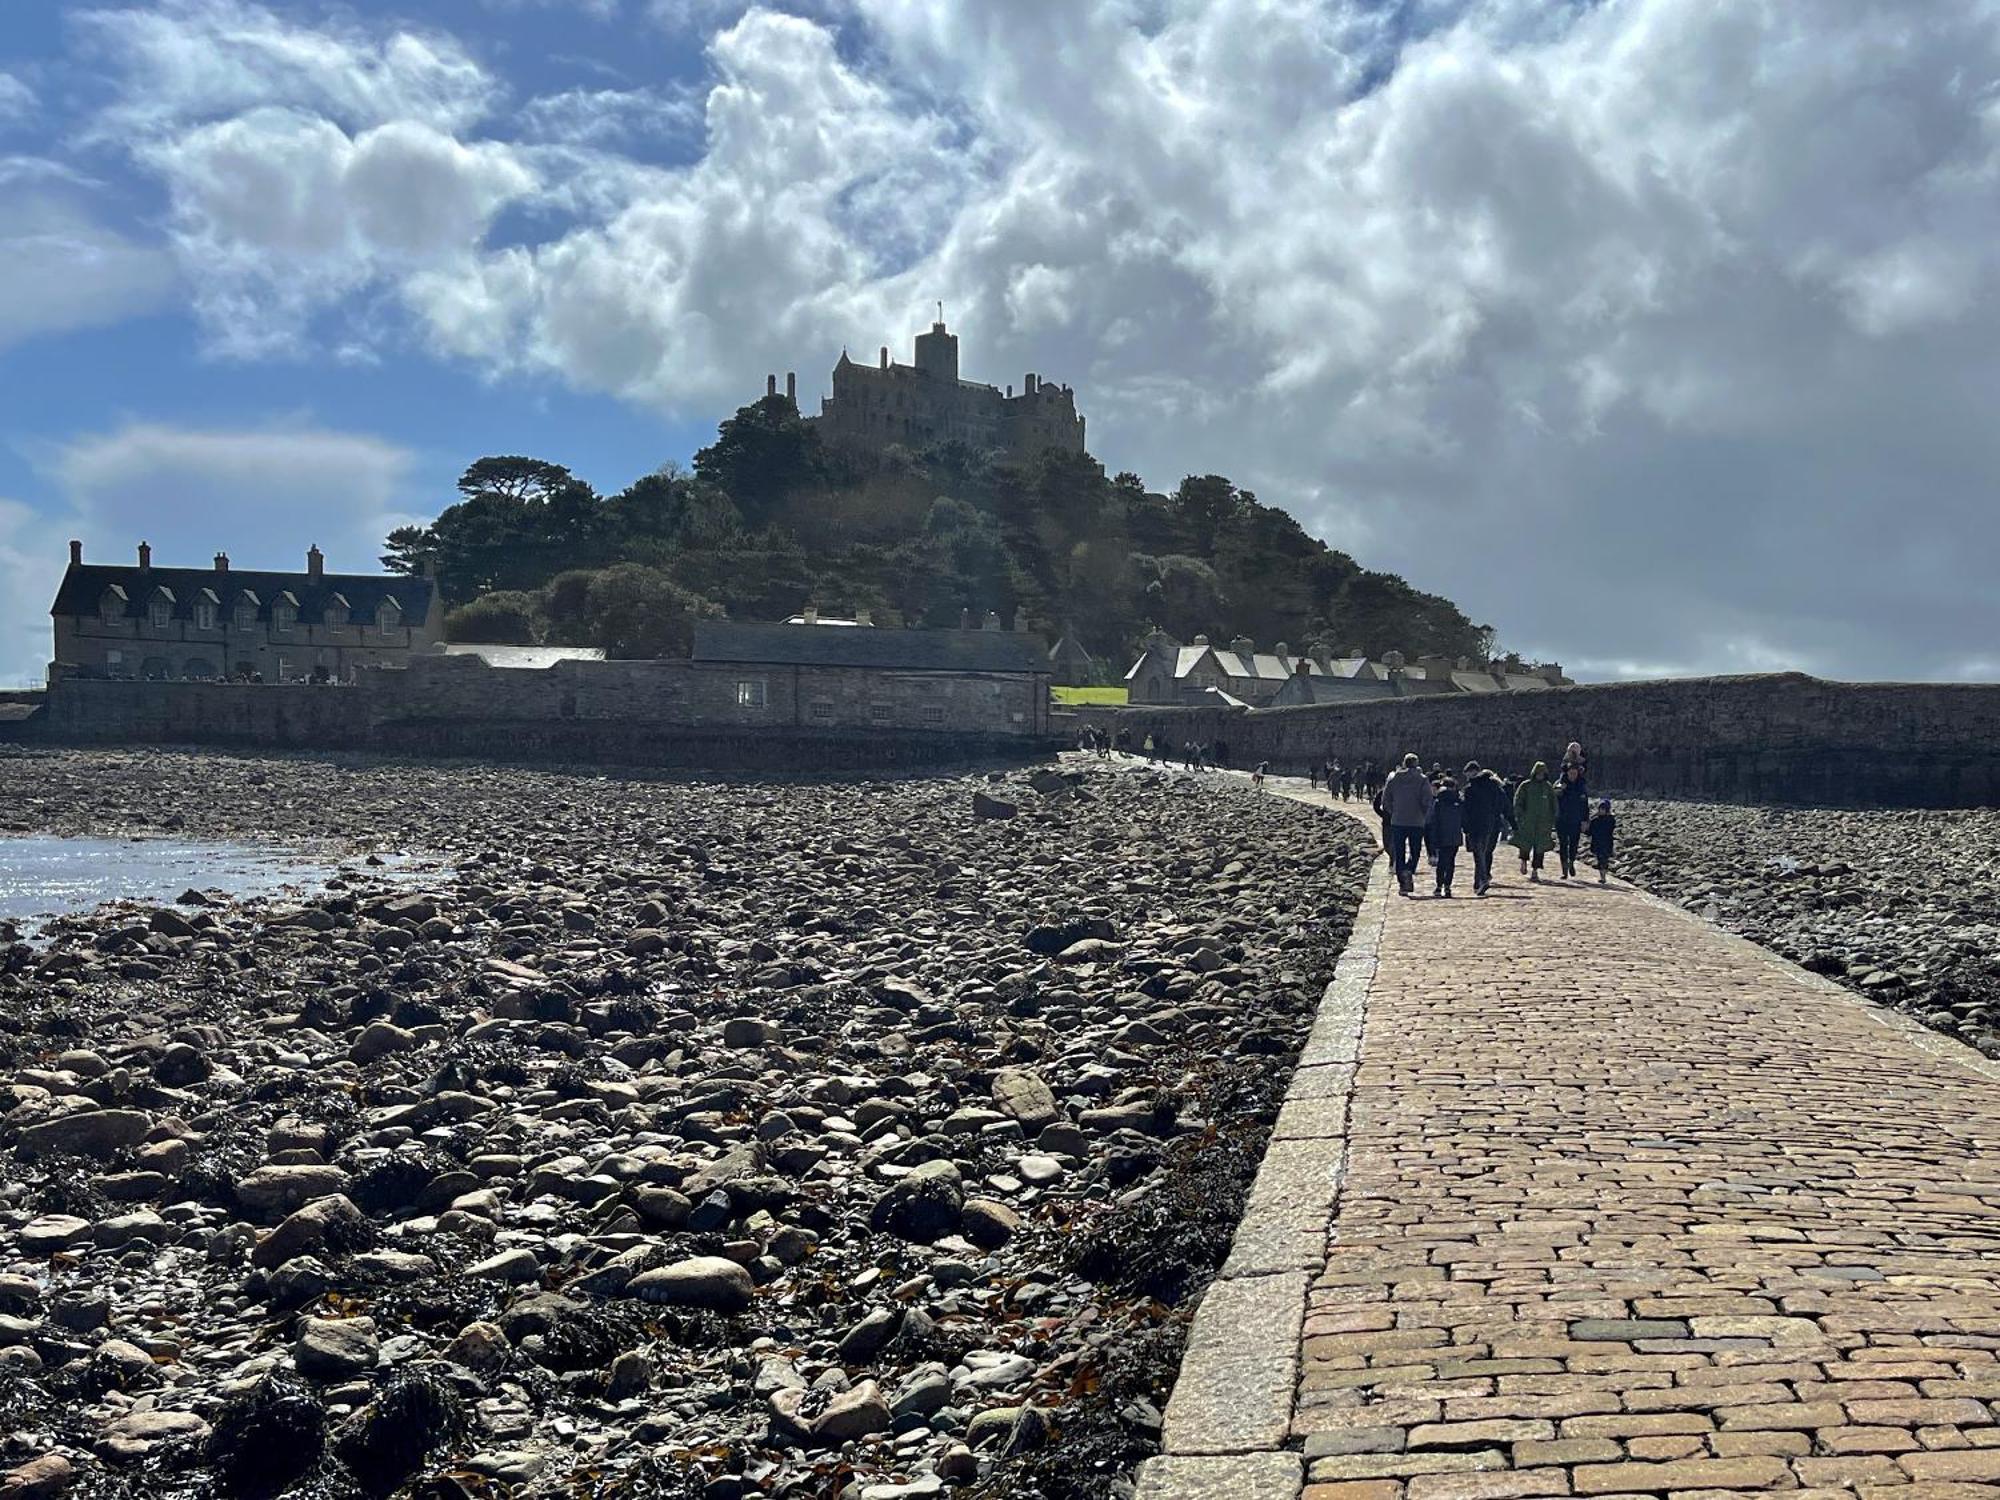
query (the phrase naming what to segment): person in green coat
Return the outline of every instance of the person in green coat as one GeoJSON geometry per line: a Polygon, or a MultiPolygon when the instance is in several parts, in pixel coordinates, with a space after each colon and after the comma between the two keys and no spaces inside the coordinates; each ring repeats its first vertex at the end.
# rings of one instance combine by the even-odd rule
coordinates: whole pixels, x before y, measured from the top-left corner
{"type": "Polygon", "coordinates": [[[1514,845],[1520,850],[1524,865],[1532,862],[1531,880],[1539,883],[1544,855],[1554,846],[1558,793],[1549,778],[1546,762],[1537,761],[1527,779],[1517,787],[1514,799],[1515,827],[1514,845]]]}

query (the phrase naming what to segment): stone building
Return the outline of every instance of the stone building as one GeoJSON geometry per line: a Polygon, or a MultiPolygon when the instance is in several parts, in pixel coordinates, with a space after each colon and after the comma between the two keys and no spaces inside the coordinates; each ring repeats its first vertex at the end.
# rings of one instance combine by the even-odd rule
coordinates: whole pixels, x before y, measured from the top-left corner
{"type": "Polygon", "coordinates": [[[1522,669],[1514,662],[1475,663],[1465,658],[1424,657],[1412,666],[1399,651],[1373,661],[1357,650],[1337,656],[1322,646],[1296,654],[1283,642],[1262,653],[1249,638],[1237,637],[1225,647],[1216,647],[1202,634],[1185,646],[1163,631],[1154,631],[1126,676],[1129,702],[1135,705],[1211,705],[1217,702],[1262,707],[1466,693],[1544,690],[1569,684],[1557,663],[1522,669]]]}
{"type": "Polygon", "coordinates": [[[999,629],[996,616],[982,629],[926,630],[698,621],[690,665],[698,678],[724,677],[723,689],[733,694],[734,721],[805,730],[896,729],[1033,735],[1048,732],[1050,667],[1043,644],[1035,637],[999,629]]]}
{"type": "Polygon", "coordinates": [[[136,565],[86,564],[75,540],[52,607],[54,649],[49,675],[153,679],[259,678],[267,682],[315,679],[346,681],[362,666],[397,665],[434,648],[440,639],[442,610],[433,581],[421,577],[327,573],[318,547],[308,549],[304,572],[232,570],[227,554],[217,553],[210,568],[154,567],[149,544],[138,544],[136,565]]]}
{"type": "MultiPolygon", "coordinates": [[[[916,448],[951,441],[1025,461],[1047,447],[1078,453],[1085,451],[1085,420],[1077,414],[1072,388],[1048,382],[1031,372],[1025,375],[1021,391],[960,379],[958,339],[941,320],[914,340],[914,363],[892,364],[887,344],[881,347],[876,367],[853,362],[844,350],[832,374],[833,395],[822,400],[819,414],[807,418],[828,442],[876,453],[892,445],[916,448]]],[[[796,375],[786,374],[785,396],[796,405],[796,375]]],[[[777,395],[777,376],[767,376],[767,396],[777,395]]]]}

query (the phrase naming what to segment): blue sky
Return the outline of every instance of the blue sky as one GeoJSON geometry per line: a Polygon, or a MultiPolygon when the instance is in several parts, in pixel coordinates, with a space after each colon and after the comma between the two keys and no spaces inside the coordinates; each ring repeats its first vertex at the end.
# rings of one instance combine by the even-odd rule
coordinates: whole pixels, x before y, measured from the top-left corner
{"type": "Polygon", "coordinates": [[[692,451],[773,370],[797,369],[809,408],[841,348],[902,350],[943,298],[973,378],[1016,382],[1028,369],[1075,385],[1099,457],[1165,488],[1187,472],[1227,472],[1359,557],[1457,599],[1512,646],[1591,677],[1798,668],[1832,676],[1954,678],[2000,675],[1988,494],[2000,453],[1987,409],[2000,347],[2000,21],[1988,0],[1694,3],[1680,0],[806,0],[778,7],[731,0],[166,0],[148,5],[12,0],[0,32],[0,681],[33,676],[46,656],[46,601],[71,534],[101,559],[150,539],[160,557],[285,565],[317,541],[335,566],[366,566],[386,526],[435,511],[470,458],[517,450],[562,461],[607,490],[692,451]]]}

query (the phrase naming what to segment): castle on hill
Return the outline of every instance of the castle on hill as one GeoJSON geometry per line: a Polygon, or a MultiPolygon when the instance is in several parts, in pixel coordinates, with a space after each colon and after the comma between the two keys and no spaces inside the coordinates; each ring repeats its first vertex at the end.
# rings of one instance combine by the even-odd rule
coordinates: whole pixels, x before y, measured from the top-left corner
{"type": "MultiPolygon", "coordinates": [[[[1077,453],[1085,451],[1085,420],[1076,413],[1073,389],[1026,374],[1021,391],[960,379],[958,337],[940,320],[915,338],[912,364],[891,363],[888,345],[881,346],[876,367],[853,362],[844,350],[832,374],[833,395],[822,400],[820,413],[806,418],[828,443],[877,453],[895,444],[916,449],[953,440],[981,450],[997,450],[1013,460],[1027,460],[1047,447],[1077,453]]],[[[787,373],[785,395],[796,406],[796,375],[787,373]]],[[[767,397],[778,395],[776,374],[767,377],[767,397]]]]}

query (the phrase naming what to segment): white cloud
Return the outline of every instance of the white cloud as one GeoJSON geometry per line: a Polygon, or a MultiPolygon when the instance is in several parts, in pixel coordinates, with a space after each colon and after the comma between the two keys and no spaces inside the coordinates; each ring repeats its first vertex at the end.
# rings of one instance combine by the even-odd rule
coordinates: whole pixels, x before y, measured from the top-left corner
{"type": "Polygon", "coordinates": [[[28,83],[12,73],[0,70],[0,127],[10,126],[30,118],[37,111],[38,101],[36,93],[28,83]]]}
{"type": "Polygon", "coordinates": [[[757,391],[763,371],[828,363],[838,347],[899,343],[945,299],[976,377],[1033,368],[1076,384],[1102,456],[1168,484],[1182,471],[1223,470],[1498,626],[1508,644],[1624,670],[1650,662],[1710,670],[1784,664],[1855,674],[1956,675],[2000,625],[1976,547],[2000,450],[1984,405],[2000,363],[2000,33],[1984,0],[1689,5],[1683,0],[1433,0],[1391,8],[1366,0],[1016,0],[1006,5],[864,0],[792,14],[720,0],[654,7],[667,24],[708,34],[699,156],[670,167],[633,158],[655,124],[692,149],[695,125],[643,89],[548,96],[509,120],[492,108],[503,87],[450,38],[352,22],[306,27],[235,0],[182,0],[144,12],[99,12],[91,24],[127,77],[118,110],[173,193],[185,264],[225,345],[293,344],[315,313],[392,289],[433,348],[496,372],[539,373],[657,407],[709,414],[757,391]]]}
{"type": "Polygon", "coordinates": [[[372,33],[358,24],[329,18],[312,27],[298,25],[249,0],[165,0],[152,6],[80,11],[72,21],[121,78],[122,100],[107,123],[119,131],[146,135],[269,105],[319,113],[352,130],[401,119],[451,131],[468,126],[487,114],[500,92],[493,79],[450,36],[398,26],[372,33]]]}
{"type": "Polygon", "coordinates": [[[71,195],[41,190],[50,175],[35,170],[32,160],[0,161],[0,267],[0,350],[36,335],[111,324],[165,306],[177,283],[172,261],[163,251],[144,245],[93,219],[71,195]]]}

